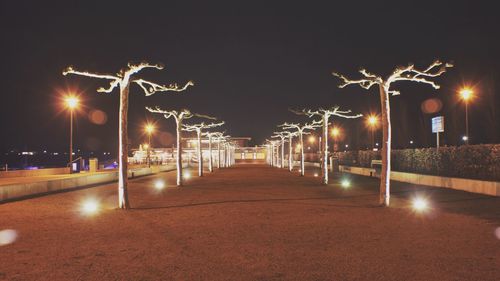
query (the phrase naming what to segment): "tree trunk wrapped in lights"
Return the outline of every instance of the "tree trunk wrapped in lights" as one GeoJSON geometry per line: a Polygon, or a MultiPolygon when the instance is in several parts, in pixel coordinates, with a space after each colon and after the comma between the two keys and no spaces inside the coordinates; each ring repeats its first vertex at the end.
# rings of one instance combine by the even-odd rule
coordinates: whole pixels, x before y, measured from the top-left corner
{"type": "MultiPolygon", "coordinates": [[[[203,175],[203,162],[202,149],[201,144],[202,146],[201,138],[202,134],[202,130],[207,129],[218,127],[223,125],[225,123],[224,122],[205,124],[203,121],[202,123],[194,124],[188,125],[190,124],[183,124],[183,126],[182,130],[187,131],[192,131],[196,132],[197,136],[198,148],[197,146],[198,162],[198,174],[201,178],[203,175]]],[[[213,120],[214,118],[209,117],[213,120]]],[[[209,118],[208,116],[205,117],[209,118]]]]}
{"type": "Polygon", "coordinates": [[[129,63],[128,66],[115,75],[109,74],[101,74],[84,71],[80,71],[76,70],[72,67],[68,67],[63,71],[63,75],[71,74],[95,78],[111,80],[110,85],[106,88],[100,87],[96,92],[110,93],[113,89],[118,87],[120,91],[119,122],[119,172],[118,187],[119,209],[130,209],[127,186],[128,182],[128,137],[127,133],[128,109],[128,101],[130,84],[134,83],[141,87],[147,97],[157,92],[173,91],[178,92],[184,91],[188,87],[194,84],[190,81],[181,88],[176,84],[162,85],[134,77],[137,73],[146,68],[163,69],[163,65],[145,63],[147,62],[143,62],[138,64],[129,63]]]}
{"type": "Polygon", "coordinates": [[[328,159],[329,155],[328,148],[328,134],[329,120],[331,116],[335,116],[339,117],[352,119],[361,117],[363,114],[350,115],[351,110],[340,110],[340,106],[334,106],[334,107],[326,109],[321,108],[315,111],[305,109],[301,111],[292,111],[296,113],[296,114],[303,115],[310,117],[318,116],[321,117],[322,127],[322,135],[323,135],[321,147],[322,146],[321,160],[322,162],[321,169],[322,167],[322,178],[323,184],[328,184],[329,180],[328,175],[328,159]]]}
{"type": "Polygon", "coordinates": [[[299,137],[300,149],[300,155],[301,153],[300,162],[301,169],[300,171],[300,175],[303,176],[305,175],[304,151],[303,135],[307,133],[306,130],[316,130],[314,129],[322,126],[321,121],[312,120],[314,121],[311,123],[307,123],[302,125],[297,123],[285,123],[281,125],[277,126],[287,130],[294,129],[299,137]]]}
{"type": "Polygon", "coordinates": [[[439,89],[439,85],[428,79],[440,76],[447,71],[445,70],[453,66],[451,63],[443,63],[440,61],[435,61],[430,66],[423,70],[417,70],[413,64],[403,67],[397,67],[392,74],[385,78],[368,72],[364,69],[359,70],[363,78],[356,80],[352,80],[343,75],[334,72],[333,75],[339,77],[342,82],[339,86],[340,89],[352,84],[356,84],[365,89],[370,89],[373,85],[378,85],[381,105],[383,134],[382,164],[379,201],[381,205],[389,206],[390,202],[390,174],[391,168],[390,164],[391,148],[391,139],[390,102],[389,95],[399,95],[401,92],[391,89],[391,83],[401,81],[410,81],[428,84],[434,88],[439,89]]]}
{"type": "MultiPolygon", "coordinates": [[[[285,168],[285,161],[286,163],[285,156],[285,143],[287,142],[291,143],[289,145],[289,151],[290,149],[289,155],[291,155],[291,151],[292,147],[291,144],[292,138],[294,134],[288,131],[284,131],[280,132],[274,132],[275,135],[272,137],[280,138],[281,142],[280,149],[281,147],[281,161],[280,168],[285,168]]],[[[293,166],[291,165],[290,156],[289,157],[288,163],[289,167],[293,166]]]]}
{"type": "MultiPolygon", "coordinates": [[[[209,166],[209,172],[213,172],[213,165],[212,146],[212,139],[214,138],[217,140],[224,135],[223,134],[222,132],[204,132],[206,133],[202,133],[202,135],[208,137],[209,143],[209,158],[208,162],[209,166]]],[[[218,154],[220,158],[220,152],[219,150],[220,148],[218,144],[218,146],[218,154]]],[[[219,157],[217,161],[219,162],[219,157]]]]}
{"type": "Polygon", "coordinates": [[[168,110],[163,110],[157,107],[154,109],[147,107],[146,108],[149,112],[154,113],[162,114],[167,119],[173,117],[176,123],[176,144],[177,148],[176,157],[177,179],[177,186],[183,186],[183,177],[182,172],[183,174],[182,159],[182,132],[183,120],[191,118],[195,116],[195,114],[192,114],[189,110],[185,109],[180,111],[173,110],[167,111],[168,110]]]}

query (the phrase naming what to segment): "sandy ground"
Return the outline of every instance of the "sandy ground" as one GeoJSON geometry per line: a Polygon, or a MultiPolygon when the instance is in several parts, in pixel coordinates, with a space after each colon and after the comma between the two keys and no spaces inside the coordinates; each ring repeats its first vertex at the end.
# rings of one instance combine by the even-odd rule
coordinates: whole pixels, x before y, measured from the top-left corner
{"type": "Polygon", "coordinates": [[[441,280],[500,280],[500,241],[494,233],[500,225],[500,198],[476,195],[463,192],[410,186],[401,184],[394,185],[393,205],[389,208],[377,207],[377,180],[351,176],[352,186],[348,189],[341,188],[338,176],[330,186],[324,186],[310,173],[305,177],[279,169],[255,165],[241,165],[189,180],[183,189],[170,185],[163,191],[154,190],[154,184],[158,179],[174,184],[173,172],[131,180],[130,195],[133,211],[117,211],[115,184],[52,195],[0,205],[0,230],[11,229],[16,231],[17,239],[11,244],[0,246],[0,280],[441,280]],[[409,207],[411,198],[417,194],[430,198],[432,209],[426,213],[415,213],[409,207]],[[99,213],[89,216],[80,213],[80,204],[86,197],[100,200],[102,208],[99,213]]]}

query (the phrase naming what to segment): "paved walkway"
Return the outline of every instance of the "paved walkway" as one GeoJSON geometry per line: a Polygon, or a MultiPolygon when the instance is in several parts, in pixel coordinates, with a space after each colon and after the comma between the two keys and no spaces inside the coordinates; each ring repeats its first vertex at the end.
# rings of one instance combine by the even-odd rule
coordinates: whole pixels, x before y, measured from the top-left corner
{"type": "Polygon", "coordinates": [[[394,185],[394,200],[391,208],[377,208],[378,182],[369,178],[351,177],[351,189],[342,189],[337,179],[329,186],[320,185],[320,179],[309,174],[306,178],[280,169],[254,165],[241,165],[189,180],[183,189],[170,185],[162,192],[153,188],[158,179],[173,184],[175,173],[163,173],[131,181],[130,195],[133,211],[116,211],[116,184],[108,185],[0,205],[0,230],[11,229],[17,232],[17,241],[0,247],[0,280],[498,280],[500,275],[500,241],[494,233],[500,225],[500,199],[457,191],[430,189],[399,184],[394,185]],[[418,193],[428,197],[432,208],[428,213],[420,214],[411,211],[409,199],[418,193]],[[79,205],[85,198],[95,198],[101,202],[102,210],[93,216],[81,215],[79,205]]]}

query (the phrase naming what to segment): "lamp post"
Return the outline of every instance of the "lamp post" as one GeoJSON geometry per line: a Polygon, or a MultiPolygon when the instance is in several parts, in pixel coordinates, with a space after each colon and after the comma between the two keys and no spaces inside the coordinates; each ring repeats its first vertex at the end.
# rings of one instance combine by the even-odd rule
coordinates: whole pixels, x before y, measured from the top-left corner
{"type": "Polygon", "coordinates": [[[370,128],[371,132],[371,141],[372,149],[374,149],[375,148],[374,131],[376,129],[378,122],[378,118],[374,115],[369,115],[367,119],[367,123],[370,128]]]}
{"type": "Polygon", "coordinates": [[[464,101],[465,105],[465,121],[466,133],[463,139],[468,146],[469,143],[469,138],[470,140],[469,134],[468,115],[468,103],[469,101],[472,97],[474,93],[470,88],[463,88],[460,92],[460,96],[463,101],[464,101]]]}
{"type": "Polygon", "coordinates": [[[332,130],[333,143],[334,143],[333,148],[333,152],[336,152],[337,148],[337,139],[340,134],[340,129],[336,127],[333,127],[332,130]]]}
{"type": "Polygon", "coordinates": [[[150,167],[151,166],[150,155],[151,141],[151,137],[155,129],[154,125],[150,124],[146,124],[145,129],[146,134],[147,132],[148,138],[147,155],[147,159],[148,167],[150,167]]]}
{"type": "Polygon", "coordinates": [[[74,111],[77,107],[79,103],[79,99],[77,97],[73,96],[69,96],[65,98],[65,103],[70,112],[70,134],[69,155],[69,159],[70,171],[72,171],[72,167],[71,167],[73,160],[73,119],[74,111]]]}

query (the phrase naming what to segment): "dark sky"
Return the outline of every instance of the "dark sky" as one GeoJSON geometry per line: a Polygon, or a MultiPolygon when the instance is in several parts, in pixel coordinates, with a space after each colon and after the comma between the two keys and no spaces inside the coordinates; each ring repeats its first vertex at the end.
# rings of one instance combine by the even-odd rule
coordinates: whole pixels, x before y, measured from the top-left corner
{"type": "MultiPolygon", "coordinates": [[[[78,114],[76,129],[77,146],[89,150],[116,150],[117,137],[118,93],[100,94],[94,90],[108,83],[103,80],[61,75],[62,69],[68,65],[87,70],[115,73],[129,61],[162,62],[166,67],[163,71],[149,70],[140,73],[141,77],[160,83],[195,81],[196,86],[181,94],[161,93],[146,98],[136,85],[131,88],[129,133],[134,145],[142,141],[141,127],[145,120],[156,118],[144,111],[144,105],[158,105],[165,108],[189,108],[193,111],[216,116],[227,122],[226,130],[233,136],[251,136],[257,145],[272,133],[276,125],[284,121],[301,120],[289,112],[288,108],[328,106],[337,104],[361,113],[380,112],[377,89],[367,91],[355,86],[344,89],[337,89],[338,80],[331,75],[333,69],[353,76],[362,65],[374,73],[388,74],[397,66],[412,62],[423,68],[437,58],[455,63],[456,67],[437,80],[443,87],[437,91],[426,85],[405,82],[393,85],[403,93],[391,100],[392,105],[395,147],[405,147],[411,138],[420,146],[434,146],[434,137],[430,132],[430,116],[421,112],[421,103],[428,98],[439,98],[444,105],[440,113],[446,116],[446,131],[444,139],[447,144],[457,144],[464,131],[463,105],[457,100],[457,90],[466,83],[474,86],[478,96],[470,105],[471,143],[498,143],[500,139],[500,98],[498,92],[500,73],[500,17],[493,1],[460,1],[304,1],[294,4],[289,1],[199,1],[191,3],[187,1],[109,1],[98,3],[87,1],[0,1],[1,58],[0,69],[1,98],[0,103],[0,151],[14,148],[64,150],[68,141],[68,116],[59,103],[61,94],[69,90],[78,91],[85,106],[78,114]],[[104,125],[93,124],[87,117],[92,110],[102,110],[109,117],[104,125]]],[[[362,121],[350,122],[340,120],[350,143],[362,145],[368,139],[362,121]]],[[[159,120],[158,125],[162,131],[173,133],[173,120],[159,120]]],[[[154,141],[167,145],[170,140],[166,133],[154,141]]]]}

